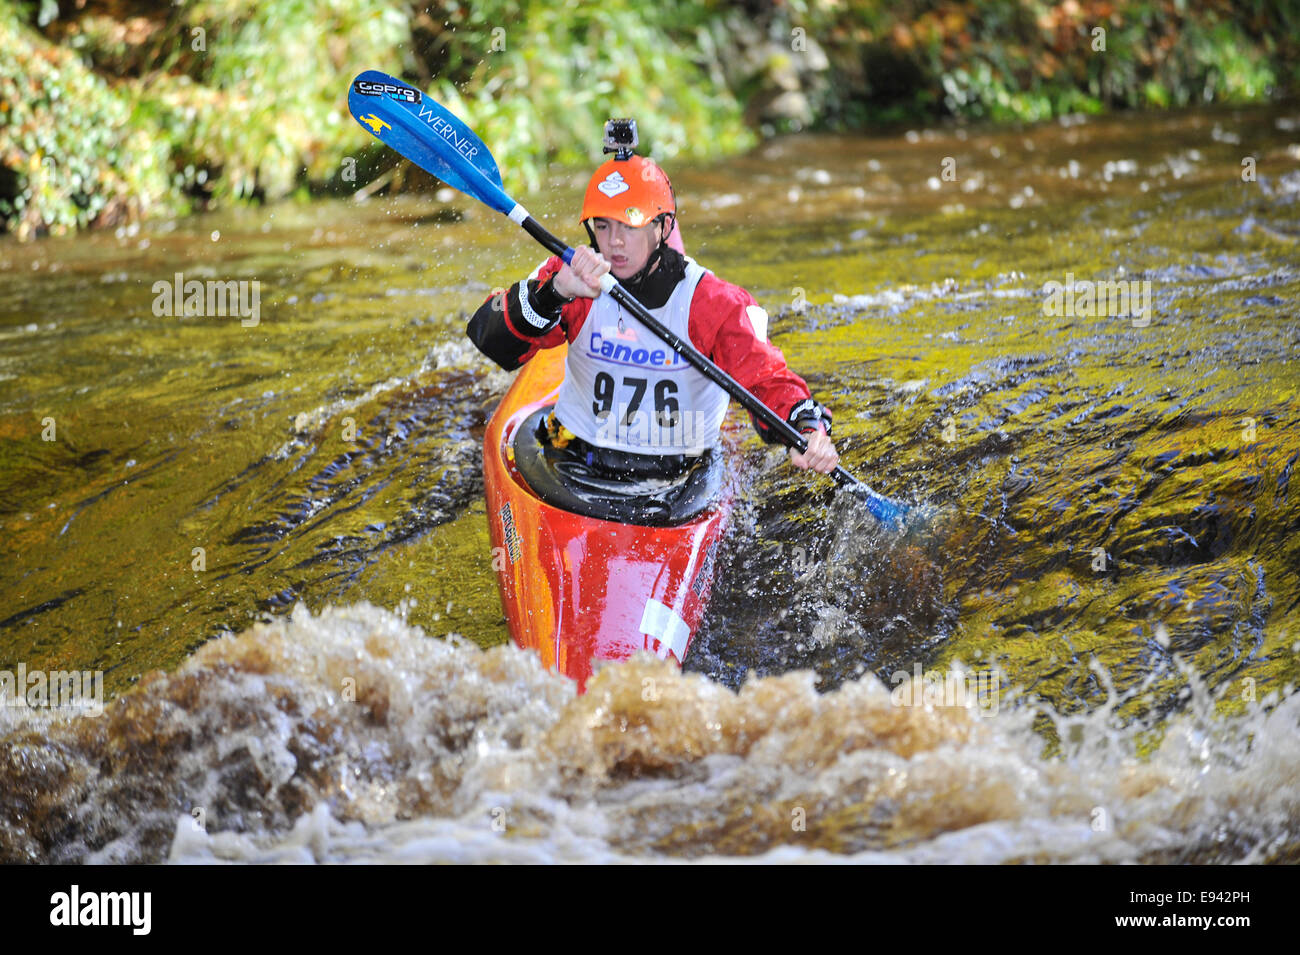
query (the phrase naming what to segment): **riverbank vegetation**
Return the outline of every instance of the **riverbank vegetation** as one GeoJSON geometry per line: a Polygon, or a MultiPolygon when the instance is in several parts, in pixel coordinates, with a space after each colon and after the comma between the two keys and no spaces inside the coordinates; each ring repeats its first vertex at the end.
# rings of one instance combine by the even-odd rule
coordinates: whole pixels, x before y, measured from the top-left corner
{"type": "Polygon", "coordinates": [[[636,115],[649,151],[662,158],[711,158],[743,150],[762,137],[808,128],[868,129],[884,123],[962,120],[1033,121],[1067,113],[1260,100],[1294,93],[1300,85],[1300,5],[1294,0],[1135,0],[978,0],[962,3],[921,0],[752,0],[746,3],[610,0],[563,7],[538,0],[421,3],[396,0],[187,0],[165,5],[124,0],[0,1],[0,223],[24,239],[231,203],[362,189],[396,162],[346,116],[346,82],[363,68],[377,68],[408,78],[467,119],[509,163],[504,171],[511,188],[534,186],[549,163],[588,162],[598,157],[600,124],[610,115],[636,115]]]}

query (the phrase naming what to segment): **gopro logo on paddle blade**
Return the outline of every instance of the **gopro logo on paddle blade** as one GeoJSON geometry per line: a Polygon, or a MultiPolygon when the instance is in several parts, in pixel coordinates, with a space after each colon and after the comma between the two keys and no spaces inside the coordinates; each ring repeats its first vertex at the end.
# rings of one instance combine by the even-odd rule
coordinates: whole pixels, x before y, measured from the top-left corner
{"type": "Polygon", "coordinates": [[[372,96],[387,96],[393,99],[410,103],[421,103],[421,91],[405,86],[362,80],[356,80],[353,89],[361,95],[372,96]]]}

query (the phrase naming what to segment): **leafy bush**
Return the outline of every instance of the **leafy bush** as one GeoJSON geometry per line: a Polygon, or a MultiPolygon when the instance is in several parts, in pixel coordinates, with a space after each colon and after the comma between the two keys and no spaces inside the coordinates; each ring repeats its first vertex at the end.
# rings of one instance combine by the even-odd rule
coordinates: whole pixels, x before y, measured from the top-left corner
{"type": "Polygon", "coordinates": [[[1116,107],[1179,106],[1211,101],[1254,102],[1295,84],[1300,75],[1300,15],[1293,0],[1256,0],[1252,3],[1209,0],[1194,5],[1177,0],[1068,0],[1056,4],[1037,0],[973,0],[968,3],[871,0],[843,7],[831,0],[792,0],[791,17],[803,17],[824,40],[837,76],[822,119],[843,125],[860,125],[871,120],[914,119],[926,113],[1004,120],[1034,121],[1069,112],[1093,112],[1116,107]],[[901,75],[910,79],[900,90],[896,80],[901,75]]]}
{"type": "Polygon", "coordinates": [[[739,151],[763,135],[810,126],[860,127],[885,121],[922,121],[940,115],[1022,121],[1111,108],[1253,101],[1300,87],[1300,17],[1295,0],[1060,0],[855,0],[696,0],[573,0],[563,5],[546,0],[184,0],[151,6],[115,0],[0,2],[0,221],[24,237],[198,205],[280,196],[338,181],[342,160],[353,158],[364,177],[391,161],[346,113],[346,81],[372,66],[407,78],[460,114],[510,160],[503,170],[510,188],[535,186],[547,164],[598,160],[600,126],[611,115],[635,115],[650,153],[662,159],[713,157],[739,151]]]}
{"type": "Polygon", "coordinates": [[[105,84],[70,51],[50,45],[19,22],[11,9],[0,5],[0,216],[22,239],[45,232],[62,233],[92,224],[111,224],[129,216],[138,216],[168,202],[167,149],[134,121],[130,98],[105,84]]]}
{"type": "Polygon", "coordinates": [[[741,101],[710,74],[713,58],[671,38],[670,29],[683,31],[700,9],[697,4],[669,2],[654,8],[626,0],[609,0],[598,5],[568,7],[549,2],[477,3],[460,21],[448,20],[447,42],[424,61],[432,95],[470,122],[491,147],[510,157],[510,169],[502,171],[518,185],[534,186],[547,163],[587,163],[600,157],[600,136],[604,121],[612,116],[635,116],[643,139],[640,151],[662,158],[720,156],[748,147],[756,138],[743,122],[741,101]]]}

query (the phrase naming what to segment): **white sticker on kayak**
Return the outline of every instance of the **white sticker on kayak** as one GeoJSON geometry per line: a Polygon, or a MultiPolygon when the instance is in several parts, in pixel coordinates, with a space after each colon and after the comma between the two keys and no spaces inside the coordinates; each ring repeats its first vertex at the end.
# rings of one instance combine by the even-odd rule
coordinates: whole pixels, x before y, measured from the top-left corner
{"type": "Polygon", "coordinates": [[[517,563],[521,556],[521,545],[519,536],[517,532],[510,504],[508,501],[500,510],[503,537],[506,542],[511,564],[517,563]]]}
{"type": "Polygon", "coordinates": [[[641,632],[658,640],[661,644],[657,655],[664,660],[670,651],[680,663],[690,636],[690,629],[684,620],[671,608],[654,598],[649,598],[646,604],[640,626],[641,632]]]}

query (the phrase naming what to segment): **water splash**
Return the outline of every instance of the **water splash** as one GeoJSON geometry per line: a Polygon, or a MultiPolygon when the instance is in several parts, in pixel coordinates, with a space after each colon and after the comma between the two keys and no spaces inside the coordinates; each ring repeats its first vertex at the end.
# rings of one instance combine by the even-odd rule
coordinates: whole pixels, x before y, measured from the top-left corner
{"type": "Polygon", "coordinates": [[[1162,745],[1140,758],[1137,733],[1114,726],[1107,708],[1069,717],[1069,751],[1048,758],[1027,700],[984,715],[966,706],[907,704],[870,675],[819,694],[809,671],[751,681],[737,693],[648,657],[601,669],[585,696],[514,647],[489,650],[430,638],[387,611],[361,605],[312,615],[299,606],[290,617],[208,644],[173,674],[156,674],[109,706],[103,718],[70,719],[18,708],[0,711],[0,857],[7,861],[607,861],[732,858],[785,862],[833,857],[916,862],[1279,861],[1296,857],[1300,808],[1300,697],[1272,700],[1239,717],[1215,717],[1210,706],[1190,707],[1169,722],[1162,745]]]}

